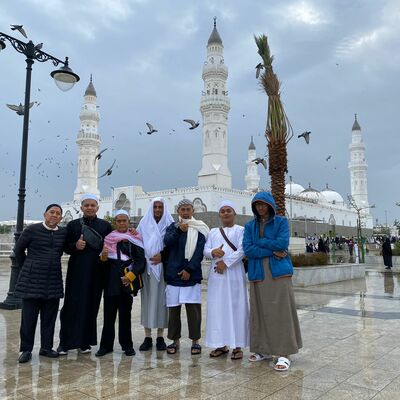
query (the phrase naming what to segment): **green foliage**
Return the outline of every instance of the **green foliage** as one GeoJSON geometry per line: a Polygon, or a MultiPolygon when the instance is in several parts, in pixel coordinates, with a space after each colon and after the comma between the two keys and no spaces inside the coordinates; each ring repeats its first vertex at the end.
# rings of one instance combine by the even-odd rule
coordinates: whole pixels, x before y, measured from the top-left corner
{"type": "Polygon", "coordinates": [[[12,227],[8,225],[0,225],[0,234],[6,234],[11,233],[11,229],[12,227]]]}
{"type": "Polygon", "coordinates": [[[394,245],[394,249],[392,251],[393,256],[400,256],[400,242],[398,241],[396,241],[394,245]]]}
{"type": "Polygon", "coordinates": [[[303,267],[312,266],[327,265],[328,263],[328,259],[329,259],[327,254],[322,252],[314,252],[316,253],[311,253],[295,255],[291,255],[291,260],[294,267],[303,267]]]}
{"type": "Polygon", "coordinates": [[[113,229],[115,230],[116,228],[114,222],[114,218],[112,216],[106,215],[102,218],[107,221],[111,224],[113,229]]]}

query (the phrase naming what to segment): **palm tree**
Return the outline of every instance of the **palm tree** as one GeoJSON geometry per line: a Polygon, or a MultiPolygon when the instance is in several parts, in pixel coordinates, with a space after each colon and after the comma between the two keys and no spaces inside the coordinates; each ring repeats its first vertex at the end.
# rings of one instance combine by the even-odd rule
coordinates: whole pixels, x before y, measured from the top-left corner
{"type": "Polygon", "coordinates": [[[265,135],[268,143],[269,173],[271,177],[271,191],[277,205],[277,214],[285,216],[285,173],[287,173],[287,144],[294,134],[280,98],[280,83],[276,75],[273,70],[272,64],[274,57],[270,55],[270,50],[267,36],[263,34],[259,36],[254,36],[256,44],[258,48],[258,53],[261,57],[263,61],[259,65],[258,71],[263,70],[259,75],[260,83],[268,98],[267,121],[265,135]]]}

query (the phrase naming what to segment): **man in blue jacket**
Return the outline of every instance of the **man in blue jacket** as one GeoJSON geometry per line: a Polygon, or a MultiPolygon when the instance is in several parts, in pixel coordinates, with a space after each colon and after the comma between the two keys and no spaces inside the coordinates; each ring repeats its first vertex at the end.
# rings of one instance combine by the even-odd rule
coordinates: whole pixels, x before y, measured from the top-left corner
{"type": "Polygon", "coordinates": [[[179,342],[181,335],[181,305],[185,304],[188,322],[189,337],[192,341],[191,354],[196,355],[201,353],[201,347],[198,342],[201,336],[201,285],[202,275],[201,264],[203,257],[203,252],[209,229],[205,223],[193,218],[193,205],[190,200],[184,199],[178,203],[179,222],[170,224],[166,231],[164,239],[168,254],[168,259],[165,270],[166,290],[166,304],[169,310],[168,336],[173,342],[167,348],[168,354],[175,354],[179,349],[179,342]]]}

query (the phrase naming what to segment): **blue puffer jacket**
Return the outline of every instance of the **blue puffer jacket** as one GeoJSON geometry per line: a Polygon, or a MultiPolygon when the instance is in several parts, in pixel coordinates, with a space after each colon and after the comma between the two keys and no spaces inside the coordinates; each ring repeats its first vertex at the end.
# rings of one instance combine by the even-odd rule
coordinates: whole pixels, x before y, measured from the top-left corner
{"type": "MultiPolygon", "coordinates": [[[[276,204],[270,192],[258,192],[252,200],[252,210],[255,218],[247,223],[246,222],[243,243],[243,248],[248,260],[248,277],[249,281],[260,281],[264,279],[264,270],[262,262],[263,258],[273,256],[273,251],[287,251],[289,243],[289,227],[287,219],[284,217],[275,215],[276,211],[276,204]],[[263,238],[259,237],[259,216],[253,204],[257,201],[261,201],[270,205],[273,212],[265,227],[263,238]]],[[[279,271],[277,276],[285,276],[286,272],[279,275],[279,271]]]]}

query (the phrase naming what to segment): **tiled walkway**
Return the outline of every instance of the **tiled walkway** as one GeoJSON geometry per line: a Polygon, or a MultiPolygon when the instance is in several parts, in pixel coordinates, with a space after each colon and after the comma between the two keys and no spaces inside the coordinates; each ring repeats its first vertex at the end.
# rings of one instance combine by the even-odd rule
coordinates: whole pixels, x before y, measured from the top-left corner
{"type": "MultiPolygon", "coordinates": [[[[139,353],[134,357],[125,357],[116,343],[114,353],[98,359],[92,354],[79,354],[73,351],[66,357],[52,360],[37,356],[39,346],[35,346],[32,362],[27,364],[18,364],[19,329],[20,311],[0,311],[0,399],[154,399],[266,399],[270,400],[323,399],[353,400],[362,399],[400,399],[400,273],[384,273],[380,268],[367,268],[366,279],[299,289],[295,290],[303,337],[304,347],[300,353],[292,357],[293,362],[291,370],[286,373],[275,373],[268,362],[252,364],[247,361],[248,349],[243,361],[231,361],[229,357],[210,360],[208,355],[209,349],[204,348],[201,357],[190,356],[190,341],[183,340],[181,350],[176,356],[169,356],[164,352],[139,353]]],[[[143,333],[139,323],[140,299],[135,297],[133,315],[134,345],[137,350],[143,338],[143,333]]],[[[7,264],[0,264],[0,294],[3,300],[8,287],[9,268],[7,264]]],[[[103,322],[99,317],[99,332],[103,322]]],[[[203,316],[206,305],[204,299],[203,316]]],[[[185,327],[184,338],[188,334],[185,327]]]]}

